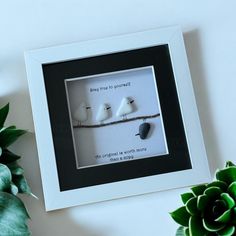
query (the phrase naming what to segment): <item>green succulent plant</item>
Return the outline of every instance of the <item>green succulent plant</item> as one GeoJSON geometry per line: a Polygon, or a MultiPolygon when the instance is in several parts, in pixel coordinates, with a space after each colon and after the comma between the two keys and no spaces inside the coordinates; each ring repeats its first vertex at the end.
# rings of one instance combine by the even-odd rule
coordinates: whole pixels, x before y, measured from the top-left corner
{"type": "Polygon", "coordinates": [[[216,178],[213,182],[192,187],[191,192],[187,192],[181,195],[183,206],[170,213],[172,217],[177,223],[181,225],[177,230],[176,235],[181,236],[229,236],[236,235],[236,166],[231,162],[227,162],[224,169],[216,171],[216,178]]]}
{"type": "Polygon", "coordinates": [[[0,235],[5,236],[24,236],[31,235],[27,225],[27,220],[29,219],[29,215],[25,207],[23,202],[16,195],[19,193],[24,193],[32,195],[31,191],[24,176],[24,171],[22,167],[17,162],[21,157],[15,154],[9,150],[9,146],[15,142],[19,137],[27,132],[24,130],[18,129],[14,126],[4,127],[4,124],[8,114],[9,110],[9,104],[0,109],[0,235]]]}

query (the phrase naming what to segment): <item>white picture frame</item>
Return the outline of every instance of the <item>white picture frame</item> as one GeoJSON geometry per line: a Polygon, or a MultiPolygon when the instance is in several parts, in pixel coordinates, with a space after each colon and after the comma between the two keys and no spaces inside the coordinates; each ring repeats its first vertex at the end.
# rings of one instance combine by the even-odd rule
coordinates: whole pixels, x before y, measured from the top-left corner
{"type": "MultiPolygon", "coordinates": [[[[188,65],[182,33],[179,26],[164,28],[94,40],[47,48],[32,50],[25,53],[25,59],[36,137],[46,211],[56,210],[62,208],[108,200],[124,197],[176,188],[204,183],[210,181],[210,175],[206,153],[196,104],[188,65]],[[68,177],[64,180],[60,170],[62,164],[58,163],[58,156],[60,152],[55,145],[58,139],[56,135],[64,132],[64,126],[55,135],[51,113],[54,105],[59,105],[50,101],[50,90],[45,81],[48,73],[46,67],[50,65],[60,66],[68,62],[74,62],[84,63],[95,58],[98,62],[107,55],[113,56],[114,59],[123,53],[129,54],[135,52],[134,56],[138,55],[139,51],[151,50],[163,46],[168,52],[166,58],[170,58],[171,73],[173,76],[177,97],[176,106],[179,106],[180,113],[178,117],[182,122],[188,154],[188,158],[191,167],[179,167],[175,171],[175,166],[169,167],[170,171],[154,172],[148,173],[147,169],[143,176],[137,176],[133,175],[128,177],[124,175],[121,179],[111,176],[111,181],[107,180],[108,176],[106,176],[101,180],[94,180],[98,184],[85,183],[81,183],[80,187],[72,187],[70,190],[70,185],[68,177]],[[64,188],[60,181],[65,181],[64,188]]],[[[96,173],[96,168],[92,167],[86,167],[90,168],[89,173],[96,173]]],[[[132,160],[127,168],[132,171],[132,160]]],[[[166,161],[176,157],[174,152],[172,157],[165,159],[166,161]]],[[[54,76],[55,86],[58,79],[54,76]]],[[[180,139],[180,143],[175,145],[183,145],[180,139]]],[[[99,177],[95,174],[95,179],[99,177]]],[[[72,181],[76,182],[75,177],[72,181]]],[[[142,55],[142,61],[145,61],[142,55]]],[[[114,163],[109,166],[118,164],[114,163]]]]}

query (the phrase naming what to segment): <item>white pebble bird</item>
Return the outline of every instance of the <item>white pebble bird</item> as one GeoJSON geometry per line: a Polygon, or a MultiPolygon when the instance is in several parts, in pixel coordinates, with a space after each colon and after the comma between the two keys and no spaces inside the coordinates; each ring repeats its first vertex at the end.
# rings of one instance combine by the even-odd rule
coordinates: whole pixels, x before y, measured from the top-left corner
{"type": "Polygon", "coordinates": [[[98,112],[96,116],[96,121],[100,122],[104,122],[103,121],[108,119],[110,117],[109,110],[110,109],[112,108],[108,105],[106,104],[101,104],[98,110],[98,112]]]}
{"type": "Polygon", "coordinates": [[[133,104],[134,100],[126,97],[124,98],[123,98],[119,107],[117,111],[116,116],[121,117],[123,117],[123,119],[126,119],[126,115],[132,113],[134,111],[134,107],[133,104]]]}
{"type": "Polygon", "coordinates": [[[80,123],[78,124],[80,125],[88,119],[88,112],[87,110],[91,108],[85,104],[87,103],[84,102],[81,102],[78,107],[75,111],[73,115],[73,118],[80,123]]]}

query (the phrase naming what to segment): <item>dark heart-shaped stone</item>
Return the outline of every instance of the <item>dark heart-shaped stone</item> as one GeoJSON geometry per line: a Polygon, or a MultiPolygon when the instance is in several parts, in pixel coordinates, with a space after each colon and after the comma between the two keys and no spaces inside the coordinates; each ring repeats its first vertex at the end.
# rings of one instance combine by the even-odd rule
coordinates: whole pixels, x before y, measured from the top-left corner
{"type": "Polygon", "coordinates": [[[146,139],[150,130],[151,126],[150,123],[145,123],[147,122],[143,123],[139,126],[139,134],[141,139],[146,139]]]}

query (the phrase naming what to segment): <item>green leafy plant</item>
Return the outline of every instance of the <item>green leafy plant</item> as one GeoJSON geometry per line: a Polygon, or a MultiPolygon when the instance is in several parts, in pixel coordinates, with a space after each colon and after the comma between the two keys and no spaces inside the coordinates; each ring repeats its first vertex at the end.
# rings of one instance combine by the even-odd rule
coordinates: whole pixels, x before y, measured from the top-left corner
{"type": "Polygon", "coordinates": [[[236,235],[236,166],[230,161],[226,163],[226,168],[216,171],[216,178],[213,182],[192,187],[191,192],[187,192],[181,195],[183,206],[170,213],[172,217],[177,223],[181,225],[176,232],[176,236],[229,236],[236,235]]]}
{"type": "Polygon", "coordinates": [[[18,129],[14,126],[4,127],[4,124],[8,114],[9,110],[9,104],[0,109],[0,235],[23,236],[31,235],[27,225],[27,220],[29,219],[29,215],[27,211],[23,202],[16,195],[19,193],[24,193],[32,195],[31,190],[24,176],[24,171],[22,167],[17,162],[21,157],[15,154],[8,149],[10,145],[14,143],[19,137],[27,132],[24,130],[18,129]]]}

